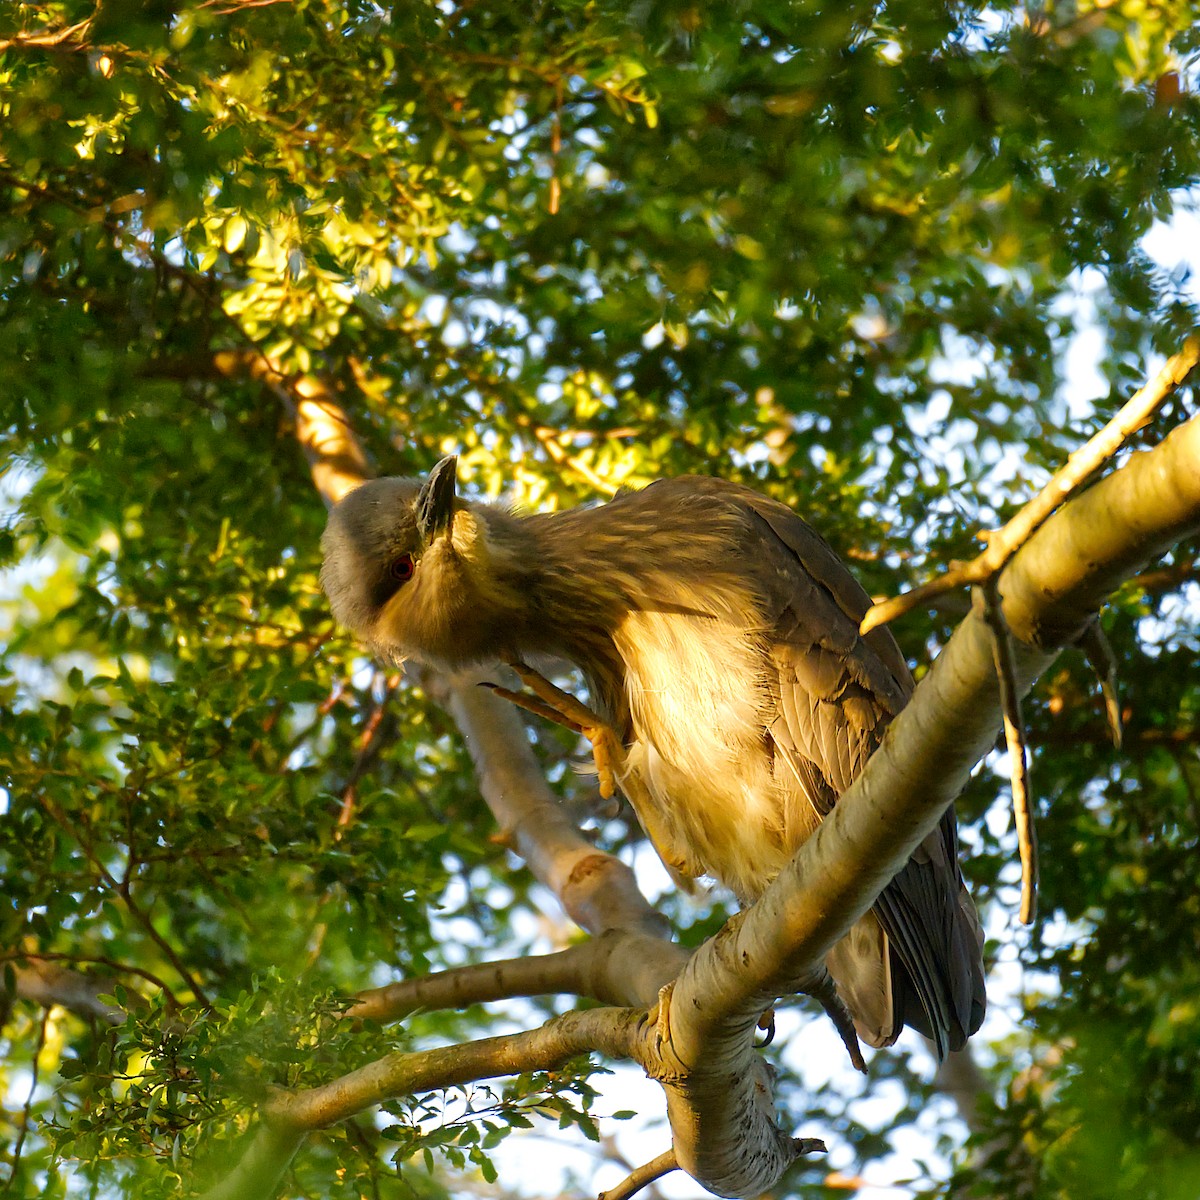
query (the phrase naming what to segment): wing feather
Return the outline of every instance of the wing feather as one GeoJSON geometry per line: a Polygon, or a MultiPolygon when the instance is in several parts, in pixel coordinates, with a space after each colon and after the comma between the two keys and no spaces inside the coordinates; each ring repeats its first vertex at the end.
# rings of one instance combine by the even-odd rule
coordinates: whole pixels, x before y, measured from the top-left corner
{"type": "MultiPolygon", "coordinates": [[[[741,497],[760,522],[763,549],[772,567],[761,572],[767,583],[768,651],[777,676],[772,692],[779,697],[779,715],[770,728],[778,756],[812,807],[823,816],[859,773],[912,690],[912,678],[892,635],[883,628],[863,639],[857,626],[871,601],[821,537],[790,510],[751,491],[741,497]]],[[[886,936],[891,962],[892,1022],[881,1022],[880,1042],[893,1041],[903,1024],[911,1024],[935,1041],[939,1055],[962,1046],[983,1020],[982,930],[958,868],[956,821],[952,806],[879,898],[873,910],[886,936]]],[[[886,976],[878,962],[861,964],[866,977],[886,976]]]]}

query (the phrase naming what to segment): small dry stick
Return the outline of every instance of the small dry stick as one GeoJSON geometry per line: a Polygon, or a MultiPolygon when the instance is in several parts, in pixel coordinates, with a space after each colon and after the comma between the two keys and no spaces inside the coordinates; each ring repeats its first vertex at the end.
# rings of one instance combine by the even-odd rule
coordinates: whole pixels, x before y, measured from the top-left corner
{"type": "Polygon", "coordinates": [[[1152,379],[1132,397],[1108,423],[1082,447],[1075,451],[1035,498],[1028,502],[1003,528],[988,535],[988,548],[974,559],[906,593],[872,605],[859,625],[862,635],[944,593],[962,585],[979,584],[998,573],[1012,555],[1075,489],[1116,453],[1127,438],[1147,423],[1151,416],[1200,361],[1200,337],[1192,336],[1152,379]]]}
{"type": "Polygon", "coordinates": [[[1123,726],[1117,684],[1117,672],[1115,655],[1097,616],[1092,618],[1079,637],[1078,643],[1099,682],[1104,703],[1107,721],[1113,746],[1119,750],[1123,740],[1123,726]]]}
{"type": "Polygon", "coordinates": [[[993,656],[1000,689],[1006,742],[1011,764],[1011,782],[1014,812],[1021,863],[1021,888],[1020,919],[1024,925],[1031,925],[1035,917],[1038,871],[1036,834],[1032,820],[1028,763],[1009,631],[1004,618],[996,580],[992,577],[983,584],[984,615],[992,634],[993,656]]]}
{"type": "Polygon", "coordinates": [[[675,1152],[672,1148],[634,1170],[617,1186],[599,1194],[598,1200],[627,1200],[641,1190],[665,1175],[679,1169],[675,1152]]]}

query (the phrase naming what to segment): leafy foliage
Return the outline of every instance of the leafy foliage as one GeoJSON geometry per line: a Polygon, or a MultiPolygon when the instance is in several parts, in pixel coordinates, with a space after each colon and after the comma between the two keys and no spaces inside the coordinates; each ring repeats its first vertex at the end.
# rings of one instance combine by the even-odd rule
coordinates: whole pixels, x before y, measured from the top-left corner
{"type": "MultiPolygon", "coordinates": [[[[778,3],[694,5],[447,3],[16,1],[0,11],[0,428],[9,507],[0,663],[0,947],[11,963],[33,952],[110,980],[126,1017],[114,1028],[16,1000],[6,985],[0,1158],[17,1194],[59,1195],[80,1175],[108,1194],[173,1194],[187,1161],[220,1132],[237,1134],[264,1088],[324,1081],[397,1045],[473,1036],[506,1022],[503,1014],[416,1013],[401,1031],[347,1028],[336,998],[392,976],[539,945],[537,894],[495,841],[454,728],[418,690],[371,667],[332,628],[316,582],[322,514],[266,363],[285,381],[311,372],[332,388],[384,471],[411,474],[454,448],[475,491],[549,508],[667,473],[716,472],[767,489],[811,517],[880,594],[928,576],[1033,489],[1197,320],[1189,279],[1150,260],[1140,239],[1187,202],[1200,172],[1194,12],[1185,1],[1050,6],[778,3]],[[1083,287],[1094,289],[1108,396],[1073,394],[1064,354],[1087,317],[1083,287]]],[[[1108,747],[1087,673],[1071,660],[1041,687],[1030,714],[1042,813],[1044,920],[1020,952],[1048,986],[982,1053],[998,1096],[971,1172],[980,1194],[1194,1196],[1200,1173],[1195,853],[1200,831],[1194,560],[1184,546],[1157,577],[1123,592],[1105,618],[1122,660],[1130,734],[1120,755],[1108,747]]],[[[328,1133],[294,1167],[295,1194],[439,1195],[460,1169],[493,1178],[488,1149],[537,1110],[594,1134],[586,1069],[452,1101],[424,1100],[328,1133]]],[[[982,772],[961,802],[973,884],[984,903],[1011,910],[1012,850],[999,778],[982,772]]],[[[885,1067],[909,1092],[890,1128],[870,1127],[831,1087],[788,1089],[795,1115],[834,1115],[863,1159],[916,1120],[925,1093],[898,1058],[885,1067]]],[[[557,789],[583,814],[590,801],[554,731],[530,730],[557,789]]],[[[925,613],[898,629],[917,661],[944,639],[952,617],[925,613]]],[[[718,918],[667,898],[684,938],[709,933],[718,918]]],[[[592,815],[598,841],[613,849],[631,840],[627,823],[592,815]]]]}

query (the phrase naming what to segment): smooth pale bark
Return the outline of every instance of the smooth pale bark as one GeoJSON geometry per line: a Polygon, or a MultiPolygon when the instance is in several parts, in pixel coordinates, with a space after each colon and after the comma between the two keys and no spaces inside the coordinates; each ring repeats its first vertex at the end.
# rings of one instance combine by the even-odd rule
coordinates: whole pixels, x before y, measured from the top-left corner
{"type": "MultiPolygon", "coordinates": [[[[596,935],[611,929],[637,930],[663,939],[663,953],[677,971],[686,955],[674,959],[667,921],[640,894],[631,868],[589,843],[562,810],[532,752],[524,725],[516,707],[476,685],[481,676],[458,677],[443,688],[430,676],[425,685],[448,708],[466,739],[485,799],[499,824],[501,833],[540,881],[552,890],[573,920],[582,928],[596,935]]],[[[659,979],[658,987],[674,976],[673,970],[659,979]]]]}
{"type": "Polygon", "coordinates": [[[312,375],[292,376],[282,370],[273,358],[255,351],[224,350],[213,357],[215,369],[227,376],[253,378],[268,387],[291,415],[295,424],[295,435],[305,454],[317,489],[328,507],[373,476],[365,452],[329,386],[320,378],[312,375]]]}
{"type": "Polygon", "coordinates": [[[276,1195],[288,1166],[307,1135],[307,1130],[294,1127],[276,1127],[261,1122],[243,1148],[237,1163],[221,1181],[202,1195],[198,1200],[267,1200],[276,1195]]]}
{"type": "Polygon", "coordinates": [[[529,1071],[552,1070],[579,1055],[594,1050],[618,1058],[634,1057],[640,1027],[645,1025],[645,1015],[630,1009],[603,1008],[568,1012],[533,1030],[423,1051],[393,1053],[325,1085],[281,1096],[267,1107],[268,1123],[311,1130],[334,1124],[388,1098],[529,1071]]]}
{"type": "Polygon", "coordinates": [[[235,1168],[199,1200],[265,1200],[274,1195],[283,1174],[307,1133],[343,1121],[386,1099],[527,1071],[555,1070],[579,1055],[595,1050],[614,1058],[638,1058],[637,1044],[645,1042],[646,1015],[635,1010],[606,1008],[565,1013],[535,1030],[423,1051],[393,1053],[320,1087],[280,1094],[266,1106],[262,1124],[246,1146],[235,1168]]]}
{"type": "Polygon", "coordinates": [[[686,958],[686,952],[656,936],[613,929],[557,953],[464,966],[362,992],[345,1015],[350,1018],[393,1022],[419,1009],[463,1009],[472,1004],[521,997],[549,995],[576,995],[612,1005],[646,1007],[655,1001],[659,988],[676,976],[686,958]]]}

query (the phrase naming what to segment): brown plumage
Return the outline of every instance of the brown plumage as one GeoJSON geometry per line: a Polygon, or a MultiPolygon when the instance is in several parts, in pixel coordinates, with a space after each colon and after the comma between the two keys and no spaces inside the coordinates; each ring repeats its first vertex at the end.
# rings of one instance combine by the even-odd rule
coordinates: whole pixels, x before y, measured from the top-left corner
{"type": "MultiPolygon", "coordinates": [[[[912,690],[911,675],[889,631],[857,632],[869,599],[821,537],[788,508],[745,487],[701,476],[664,480],[595,508],[519,516],[497,506],[467,504],[454,496],[454,459],[446,459],[425,480],[379,479],[354,491],[333,510],[325,535],[322,580],[336,617],[386,659],[414,658],[448,668],[498,659],[559,655],[583,668],[595,706],[623,741],[647,811],[637,814],[666,865],[685,877],[712,875],[748,904],[759,895],[851,783],[912,690]]],[[[985,1006],[979,922],[958,868],[955,817],[950,809],[869,912],[829,954],[828,967],[864,1038],[875,1046],[891,1044],[907,1023],[933,1039],[940,1054],[960,1047],[981,1022],[985,1006]]]]}

